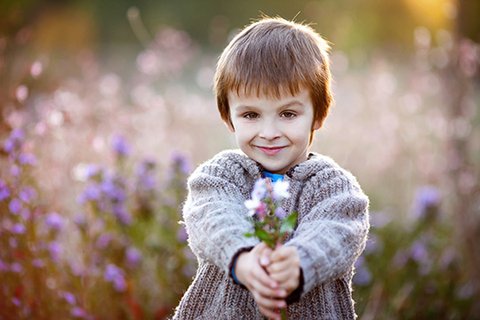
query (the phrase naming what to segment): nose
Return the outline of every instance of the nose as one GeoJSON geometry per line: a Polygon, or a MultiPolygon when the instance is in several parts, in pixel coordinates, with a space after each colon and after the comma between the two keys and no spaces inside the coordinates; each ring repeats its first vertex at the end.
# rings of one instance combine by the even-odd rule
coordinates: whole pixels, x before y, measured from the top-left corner
{"type": "Polygon", "coordinates": [[[263,139],[269,140],[273,140],[279,137],[280,137],[281,134],[277,124],[274,120],[266,120],[261,123],[261,126],[259,132],[259,137],[263,139]]]}

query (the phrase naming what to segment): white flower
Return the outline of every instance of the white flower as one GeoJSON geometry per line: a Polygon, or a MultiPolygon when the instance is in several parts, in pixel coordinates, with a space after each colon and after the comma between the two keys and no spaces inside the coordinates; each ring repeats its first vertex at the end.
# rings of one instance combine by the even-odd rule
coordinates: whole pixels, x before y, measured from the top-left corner
{"type": "Polygon", "coordinates": [[[288,191],[289,183],[285,181],[277,180],[277,181],[273,183],[273,195],[274,199],[278,201],[281,200],[290,196],[290,194],[288,191]]]}
{"type": "Polygon", "coordinates": [[[267,191],[265,179],[260,179],[256,181],[251,195],[252,195],[252,199],[258,200],[262,200],[265,196],[267,191]]]}
{"type": "Polygon", "coordinates": [[[258,199],[248,199],[250,200],[246,200],[244,203],[246,207],[249,211],[249,216],[254,216],[257,210],[261,204],[261,201],[258,199]]]}

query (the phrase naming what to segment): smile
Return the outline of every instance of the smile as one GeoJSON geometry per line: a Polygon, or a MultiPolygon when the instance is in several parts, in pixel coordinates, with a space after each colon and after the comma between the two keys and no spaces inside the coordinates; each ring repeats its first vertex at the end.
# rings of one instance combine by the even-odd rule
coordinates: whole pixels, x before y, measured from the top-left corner
{"type": "Polygon", "coordinates": [[[275,155],[285,148],[286,147],[265,147],[257,146],[257,148],[261,150],[264,153],[269,156],[273,156],[275,155]]]}

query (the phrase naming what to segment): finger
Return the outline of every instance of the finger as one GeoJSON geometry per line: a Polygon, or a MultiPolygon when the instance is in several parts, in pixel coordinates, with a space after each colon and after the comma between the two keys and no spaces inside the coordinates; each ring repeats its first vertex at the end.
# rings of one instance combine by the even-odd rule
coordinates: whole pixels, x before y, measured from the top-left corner
{"type": "Polygon", "coordinates": [[[291,279],[298,279],[300,274],[299,269],[300,268],[292,268],[290,269],[285,269],[274,272],[270,272],[270,278],[276,282],[280,285],[286,282],[291,279]]]}
{"type": "Polygon", "coordinates": [[[296,248],[294,247],[283,246],[281,247],[277,247],[272,253],[270,257],[272,263],[285,260],[294,258],[298,258],[298,254],[296,248]]]}
{"type": "Polygon", "coordinates": [[[257,265],[253,268],[251,272],[253,280],[255,281],[256,280],[260,285],[273,289],[277,289],[278,287],[278,283],[269,276],[265,270],[261,267],[257,265]]]}
{"type": "Polygon", "coordinates": [[[253,291],[252,293],[257,304],[265,308],[272,309],[282,308],[286,307],[286,302],[282,299],[276,299],[269,296],[265,296],[259,293],[260,292],[253,291]]]}
{"type": "Polygon", "coordinates": [[[272,289],[269,287],[265,286],[258,282],[254,281],[252,283],[252,287],[248,289],[250,289],[250,291],[255,292],[262,295],[262,296],[277,299],[281,299],[286,297],[287,295],[287,290],[283,288],[280,288],[272,289]]]}

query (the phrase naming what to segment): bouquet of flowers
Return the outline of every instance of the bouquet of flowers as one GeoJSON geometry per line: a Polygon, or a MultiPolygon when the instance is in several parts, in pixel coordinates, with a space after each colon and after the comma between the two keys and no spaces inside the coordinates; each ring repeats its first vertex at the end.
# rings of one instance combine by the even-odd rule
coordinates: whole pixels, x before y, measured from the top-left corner
{"type": "MultiPolygon", "coordinates": [[[[282,201],[290,196],[288,191],[289,183],[285,181],[280,180],[273,182],[268,178],[257,180],[251,195],[251,199],[245,201],[245,205],[249,210],[249,214],[253,218],[254,228],[254,232],[245,234],[246,237],[256,237],[272,249],[283,243],[287,237],[293,230],[297,221],[297,213],[293,212],[287,215],[286,211],[281,207],[282,201]]],[[[282,319],[287,319],[286,310],[282,308],[280,311],[282,319]]]]}
{"type": "Polygon", "coordinates": [[[293,231],[297,220],[297,213],[293,212],[287,215],[286,211],[281,207],[282,201],[290,196],[288,191],[289,183],[285,181],[280,180],[273,182],[268,178],[256,180],[254,188],[251,195],[251,199],[245,201],[245,205],[249,211],[249,215],[254,218],[254,232],[245,234],[246,237],[255,237],[267,244],[270,248],[275,249],[276,246],[284,242],[289,233],[293,231]]]}

